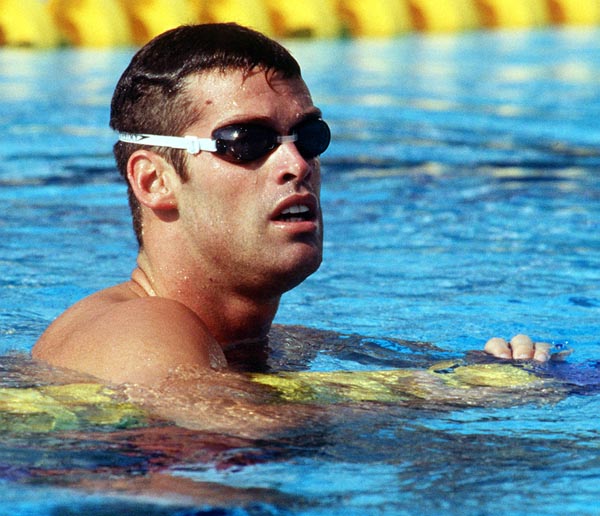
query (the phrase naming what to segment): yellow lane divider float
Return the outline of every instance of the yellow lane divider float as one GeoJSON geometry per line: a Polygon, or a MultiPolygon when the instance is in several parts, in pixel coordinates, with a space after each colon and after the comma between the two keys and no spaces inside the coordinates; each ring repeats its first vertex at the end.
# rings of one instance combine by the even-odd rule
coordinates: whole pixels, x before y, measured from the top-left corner
{"type": "Polygon", "coordinates": [[[435,364],[427,370],[407,369],[364,371],[307,372],[294,372],[274,374],[254,374],[250,376],[253,381],[273,388],[277,398],[287,402],[315,402],[319,403],[364,402],[396,403],[417,399],[434,402],[443,402],[447,393],[456,397],[456,391],[446,393],[443,389],[468,389],[485,387],[495,389],[517,389],[542,383],[542,379],[524,369],[507,364],[477,364],[469,365],[453,361],[435,364]]]}
{"type": "Polygon", "coordinates": [[[529,0],[525,2],[521,0],[475,0],[481,17],[481,22],[483,26],[497,28],[536,28],[545,26],[550,24],[550,20],[548,4],[548,0],[529,0]]]}
{"type": "Polygon", "coordinates": [[[48,0],[47,7],[50,15],[61,33],[63,43],[76,46],[101,47],[123,46],[132,43],[131,30],[125,14],[118,0],[48,0]]]}
{"type": "MultiPolygon", "coordinates": [[[[366,371],[298,372],[285,372],[273,374],[252,374],[248,376],[251,381],[269,389],[259,394],[265,403],[315,403],[325,405],[332,403],[357,402],[397,403],[419,400],[443,405],[446,401],[458,401],[482,388],[486,391],[481,400],[492,403],[504,393],[547,385],[548,380],[544,380],[520,367],[502,363],[468,364],[458,361],[435,363],[430,369],[405,369],[366,371]]],[[[140,407],[123,399],[115,390],[96,383],[73,383],[71,384],[21,388],[13,387],[0,388],[0,432],[34,433],[56,431],[89,431],[101,427],[107,430],[143,427],[152,423],[152,418],[140,407]]]]}
{"type": "Polygon", "coordinates": [[[581,25],[596,25],[600,23],[600,2],[597,0],[548,0],[549,14],[552,22],[558,24],[581,25]]]}
{"type": "MultiPolygon", "coordinates": [[[[141,1],[119,0],[120,7],[124,11],[130,27],[132,40],[136,45],[142,45],[149,40],[165,31],[177,26],[193,22],[196,18],[196,13],[192,7],[192,3],[187,0],[147,0],[141,1]]],[[[197,2],[199,6],[205,2],[197,2]]]]}
{"type": "Polygon", "coordinates": [[[410,7],[407,1],[397,0],[381,0],[367,3],[363,0],[341,0],[338,5],[338,10],[342,26],[353,37],[367,36],[376,37],[391,37],[406,33],[414,30],[411,14],[410,7]]]}
{"type": "Polygon", "coordinates": [[[206,1],[192,2],[192,6],[194,15],[194,20],[198,22],[214,23],[221,22],[234,21],[242,25],[251,27],[273,37],[274,33],[273,26],[270,15],[263,0],[219,0],[217,1],[206,1]]]}
{"type": "Polygon", "coordinates": [[[412,14],[414,26],[417,30],[435,32],[454,32],[481,28],[480,17],[473,0],[411,0],[409,4],[412,14]]]}
{"type": "Polygon", "coordinates": [[[255,28],[276,38],[299,37],[337,38],[342,36],[363,37],[391,37],[415,31],[440,32],[452,32],[488,28],[513,28],[542,27],[555,24],[584,25],[600,25],[600,0],[368,0],[307,0],[300,2],[293,0],[129,0],[0,0],[0,45],[42,47],[61,45],[104,47],[128,45],[141,45],[157,34],[184,23],[222,22],[233,21],[255,28]]]}
{"type": "Polygon", "coordinates": [[[57,45],[60,40],[59,31],[49,14],[46,5],[38,0],[0,0],[0,45],[21,46],[50,47],[57,45]]]}
{"type": "Polygon", "coordinates": [[[103,385],[90,383],[72,384],[22,388],[0,388],[0,432],[42,432],[76,430],[84,428],[109,426],[118,429],[145,426],[147,418],[143,410],[136,406],[118,399],[115,392],[103,385]]]}

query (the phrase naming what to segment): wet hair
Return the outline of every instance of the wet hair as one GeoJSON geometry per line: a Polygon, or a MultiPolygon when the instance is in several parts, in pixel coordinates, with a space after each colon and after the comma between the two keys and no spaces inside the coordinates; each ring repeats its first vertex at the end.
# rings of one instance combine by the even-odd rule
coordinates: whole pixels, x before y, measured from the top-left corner
{"type": "MultiPolygon", "coordinates": [[[[258,32],[232,23],[209,24],[182,26],[163,33],[152,40],[137,52],[117,83],[111,104],[110,127],[118,132],[181,136],[183,131],[199,119],[200,111],[194,100],[187,95],[187,79],[194,74],[217,70],[224,72],[238,70],[248,74],[256,68],[274,72],[284,78],[301,77],[301,71],[297,62],[282,45],[258,32]]],[[[187,177],[186,151],[154,147],[153,150],[165,158],[185,181],[187,177]]],[[[139,146],[118,141],[113,148],[118,170],[126,179],[128,158],[139,146]]],[[[142,226],[140,206],[129,184],[129,202],[133,219],[133,226],[139,245],[142,246],[142,226]]]]}

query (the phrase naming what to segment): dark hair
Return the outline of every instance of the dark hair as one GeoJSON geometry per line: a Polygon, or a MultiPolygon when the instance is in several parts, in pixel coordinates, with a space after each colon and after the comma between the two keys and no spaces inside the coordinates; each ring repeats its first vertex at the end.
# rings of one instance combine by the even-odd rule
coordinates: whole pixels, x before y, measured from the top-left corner
{"type": "MultiPolygon", "coordinates": [[[[286,78],[301,77],[301,71],[297,62],[283,46],[259,32],[231,23],[223,24],[211,24],[182,26],[159,35],[137,52],[117,83],[111,104],[110,126],[116,131],[121,132],[180,136],[183,131],[197,120],[200,114],[193,100],[186,95],[186,79],[193,74],[215,70],[241,70],[247,73],[258,67],[267,71],[274,71],[286,78]]],[[[153,149],[170,162],[185,181],[187,176],[185,151],[157,147],[153,149]]],[[[130,156],[139,146],[118,141],[113,148],[119,172],[126,178],[127,163],[130,156]]],[[[140,246],[142,245],[142,224],[139,204],[129,185],[129,202],[133,218],[134,230],[140,246]]]]}

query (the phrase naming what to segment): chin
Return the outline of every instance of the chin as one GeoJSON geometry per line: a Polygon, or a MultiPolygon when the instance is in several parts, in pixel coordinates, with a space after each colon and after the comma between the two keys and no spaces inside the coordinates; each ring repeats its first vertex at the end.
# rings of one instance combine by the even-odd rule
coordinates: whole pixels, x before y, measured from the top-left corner
{"type": "Polygon", "coordinates": [[[303,282],[307,278],[318,270],[320,266],[322,261],[322,257],[320,256],[310,261],[306,261],[293,272],[289,273],[289,278],[296,278],[297,280],[289,289],[293,288],[303,282]]]}

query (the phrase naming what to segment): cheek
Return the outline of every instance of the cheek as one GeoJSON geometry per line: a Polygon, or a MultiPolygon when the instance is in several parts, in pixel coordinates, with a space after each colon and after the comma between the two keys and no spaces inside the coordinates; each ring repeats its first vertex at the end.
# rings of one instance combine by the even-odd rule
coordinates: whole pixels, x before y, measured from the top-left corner
{"type": "Polygon", "coordinates": [[[321,173],[320,164],[318,161],[314,166],[311,179],[311,184],[315,193],[320,196],[321,186],[321,173]]]}
{"type": "Polygon", "coordinates": [[[238,177],[227,177],[227,175],[215,175],[216,180],[204,183],[198,195],[198,210],[205,219],[205,223],[213,226],[217,226],[223,231],[230,234],[241,228],[256,223],[255,218],[260,201],[256,194],[255,179],[249,180],[242,180],[238,177]]]}
{"type": "Polygon", "coordinates": [[[262,175],[255,170],[243,168],[213,157],[199,155],[191,175],[184,187],[186,191],[182,209],[193,212],[194,225],[213,229],[224,234],[240,233],[239,238],[252,227],[256,230],[262,219],[268,218],[263,214],[273,202],[269,197],[267,185],[262,175]]]}
{"type": "Polygon", "coordinates": [[[226,206],[231,205],[239,191],[240,178],[235,173],[231,171],[218,160],[207,155],[205,160],[200,160],[189,181],[190,190],[195,198],[189,200],[207,206],[214,210],[220,211],[226,206]]]}

